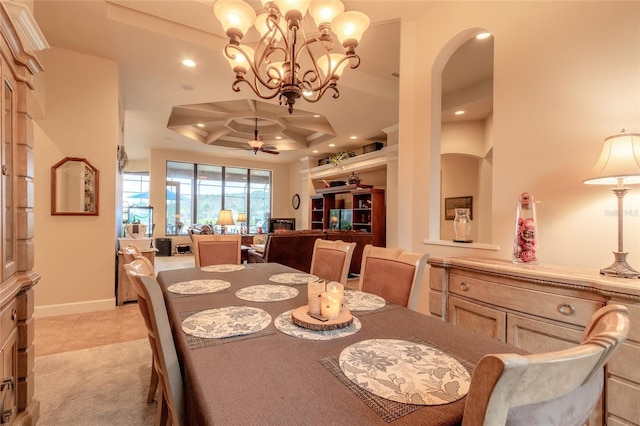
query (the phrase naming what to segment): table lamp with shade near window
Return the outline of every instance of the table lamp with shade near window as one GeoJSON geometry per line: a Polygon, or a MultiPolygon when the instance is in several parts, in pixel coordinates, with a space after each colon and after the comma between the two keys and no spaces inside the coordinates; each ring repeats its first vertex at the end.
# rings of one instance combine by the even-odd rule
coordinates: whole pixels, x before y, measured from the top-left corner
{"type": "Polygon", "coordinates": [[[618,250],[613,253],[615,258],[614,263],[599,272],[603,275],[626,278],[640,278],[640,273],[631,267],[626,260],[627,252],[623,252],[623,197],[631,189],[624,185],[640,184],[640,134],[626,133],[623,129],[620,134],[612,136],[606,138],[600,157],[594,167],[592,178],[582,181],[587,184],[616,185],[612,190],[618,199],[618,250]]]}
{"type": "Polygon", "coordinates": [[[221,225],[221,233],[224,234],[226,229],[226,226],[231,225],[235,225],[235,223],[232,216],[232,212],[231,210],[221,209],[218,218],[216,222],[216,225],[221,225]]]}
{"type": "Polygon", "coordinates": [[[241,224],[240,229],[240,233],[243,234],[245,233],[245,230],[243,225],[247,220],[246,214],[244,213],[238,213],[237,219],[235,220],[241,224]]]}

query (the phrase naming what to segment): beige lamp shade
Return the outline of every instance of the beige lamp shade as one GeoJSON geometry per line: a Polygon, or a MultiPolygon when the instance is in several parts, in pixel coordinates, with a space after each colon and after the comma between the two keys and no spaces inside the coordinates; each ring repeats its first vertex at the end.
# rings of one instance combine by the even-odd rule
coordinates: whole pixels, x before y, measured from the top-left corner
{"type": "Polygon", "coordinates": [[[242,223],[247,221],[247,218],[245,213],[239,213],[237,217],[237,221],[242,223]]]}
{"type": "Polygon", "coordinates": [[[232,212],[231,210],[221,209],[217,220],[216,225],[235,225],[235,223],[232,216],[232,212]]]}
{"type": "Polygon", "coordinates": [[[640,134],[632,133],[624,133],[624,130],[621,134],[608,137],[605,140],[601,154],[593,170],[592,177],[582,182],[588,184],[616,185],[620,183],[627,184],[640,184],[640,134]]]}

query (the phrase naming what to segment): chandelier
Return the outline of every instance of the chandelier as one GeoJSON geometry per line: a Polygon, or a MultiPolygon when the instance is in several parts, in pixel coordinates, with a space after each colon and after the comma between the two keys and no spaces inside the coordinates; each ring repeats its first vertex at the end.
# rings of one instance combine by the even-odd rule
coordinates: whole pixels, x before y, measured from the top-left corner
{"type": "Polygon", "coordinates": [[[254,8],[242,0],[218,0],[214,6],[214,14],[221,23],[229,39],[224,52],[227,59],[236,76],[231,88],[239,93],[241,83],[247,84],[256,95],[263,99],[272,99],[278,96],[281,104],[287,105],[290,114],[297,99],[301,98],[310,102],[317,102],[330,90],[334,99],[339,97],[337,82],[346,66],[356,69],[360,63],[360,58],[354,51],[369,23],[368,15],[357,11],[344,11],[344,4],[339,0],[261,0],[266,12],[257,16],[254,8]],[[240,42],[253,25],[261,36],[253,48],[240,42]],[[334,37],[338,39],[345,51],[336,47],[334,37]],[[307,9],[316,26],[311,25],[307,9]]]}

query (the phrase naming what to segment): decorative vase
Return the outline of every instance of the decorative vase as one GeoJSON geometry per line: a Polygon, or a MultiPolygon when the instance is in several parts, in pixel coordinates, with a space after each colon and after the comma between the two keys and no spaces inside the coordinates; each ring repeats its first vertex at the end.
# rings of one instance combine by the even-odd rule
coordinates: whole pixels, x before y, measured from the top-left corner
{"type": "Polygon", "coordinates": [[[470,208],[455,208],[455,214],[454,223],[453,223],[455,235],[454,242],[473,242],[470,238],[471,228],[470,208]]]}
{"type": "Polygon", "coordinates": [[[525,192],[521,194],[517,208],[515,228],[514,244],[512,261],[515,263],[523,263],[538,264],[537,256],[538,244],[538,232],[535,205],[532,196],[525,192]]]}

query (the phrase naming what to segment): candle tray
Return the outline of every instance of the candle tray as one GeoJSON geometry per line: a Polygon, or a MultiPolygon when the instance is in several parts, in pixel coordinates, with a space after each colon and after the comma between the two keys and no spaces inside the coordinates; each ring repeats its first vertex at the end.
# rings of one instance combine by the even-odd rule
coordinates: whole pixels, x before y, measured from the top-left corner
{"type": "Polygon", "coordinates": [[[340,329],[349,326],[353,321],[353,317],[350,311],[345,307],[341,308],[340,315],[335,320],[323,320],[317,319],[309,315],[308,310],[308,305],[304,305],[294,310],[291,315],[292,322],[300,327],[316,331],[324,331],[340,329]]]}

